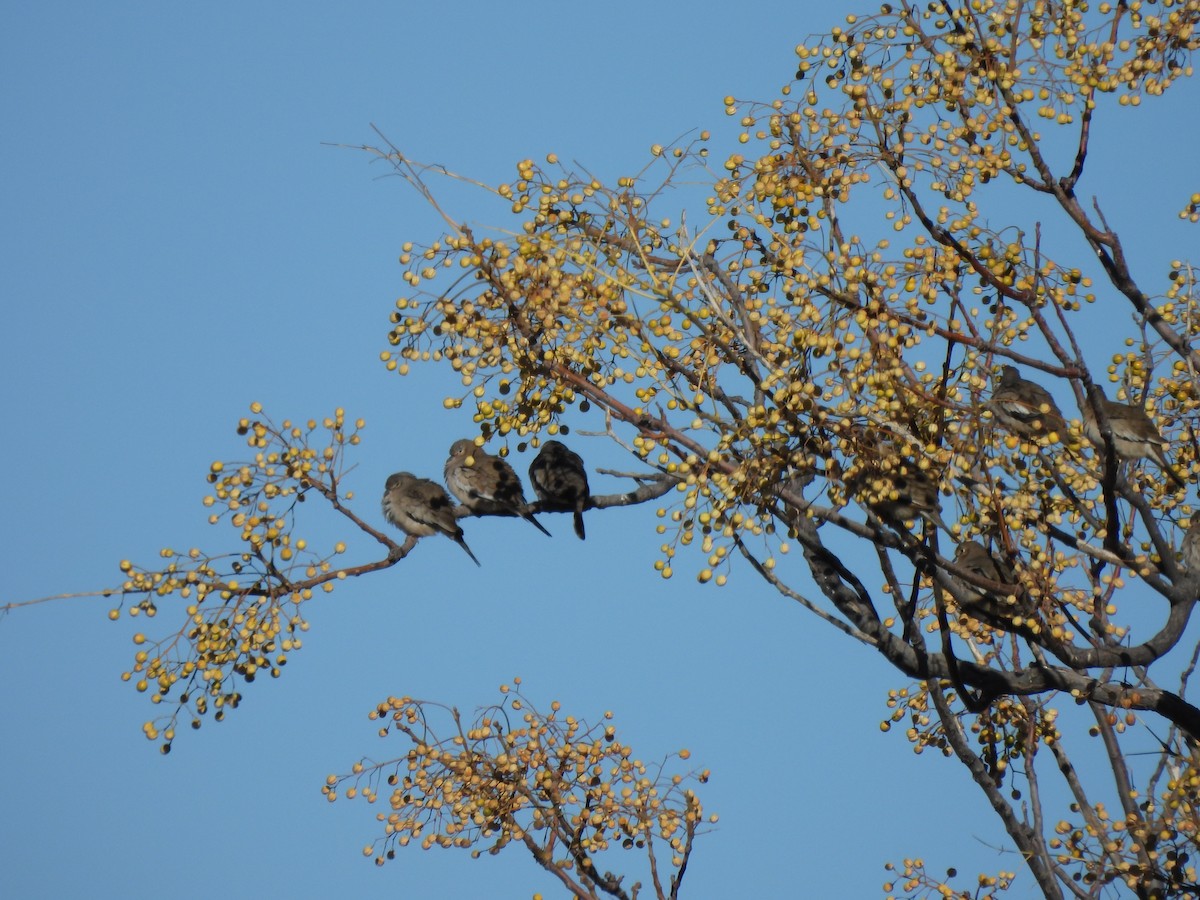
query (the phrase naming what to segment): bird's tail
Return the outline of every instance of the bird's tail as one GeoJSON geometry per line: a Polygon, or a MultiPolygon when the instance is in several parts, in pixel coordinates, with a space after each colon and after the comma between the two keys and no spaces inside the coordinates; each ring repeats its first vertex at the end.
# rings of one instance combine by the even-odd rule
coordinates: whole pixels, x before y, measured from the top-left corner
{"type": "Polygon", "coordinates": [[[1162,448],[1154,447],[1154,454],[1162,470],[1178,487],[1186,490],[1187,486],[1187,482],[1176,472],[1161,449],[1162,448]]]}
{"type": "Polygon", "coordinates": [[[459,537],[455,538],[456,542],[468,555],[477,566],[481,567],[481,564],[475,556],[465,541],[465,539],[460,535],[459,537]]]}
{"type": "Polygon", "coordinates": [[[552,537],[551,533],[544,528],[528,510],[521,511],[521,517],[525,519],[535,526],[540,531],[547,536],[552,537]]]}

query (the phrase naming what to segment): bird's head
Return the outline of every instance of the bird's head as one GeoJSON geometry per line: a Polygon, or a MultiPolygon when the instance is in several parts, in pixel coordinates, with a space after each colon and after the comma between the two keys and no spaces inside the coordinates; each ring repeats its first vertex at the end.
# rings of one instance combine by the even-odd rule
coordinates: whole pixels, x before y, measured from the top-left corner
{"type": "Polygon", "coordinates": [[[452,444],[450,451],[450,459],[461,459],[465,460],[475,455],[478,449],[474,441],[470,439],[460,439],[452,444]]]}
{"type": "Polygon", "coordinates": [[[398,472],[389,476],[386,481],[385,490],[390,491],[396,488],[409,485],[415,480],[415,476],[407,472],[398,472]]]}

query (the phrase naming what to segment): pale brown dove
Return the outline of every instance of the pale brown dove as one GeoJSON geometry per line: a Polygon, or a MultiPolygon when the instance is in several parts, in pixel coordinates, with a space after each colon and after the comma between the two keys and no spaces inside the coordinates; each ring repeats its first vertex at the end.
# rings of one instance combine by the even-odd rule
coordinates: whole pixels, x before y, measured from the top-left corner
{"type": "Polygon", "coordinates": [[[1200,515],[1194,515],[1184,536],[1181,543],[1181,560],[1184,567],[1189,573],[1200,573],[1200,515]]]}
{"type": "Polygon", "coordinates": [[[469,555],[476,565],[481,565],[465,541],[462,530],[458,525],[454,513],[454,505],[442,486],[428,479],[420,478],[407,472],[399,472],[388,477],[382,501],[382,511],[386,520],[407,534],[418,537],[442,534],[452,539],[469,555]]]}
{"type": "Polygon", "coordinates": [[[941,517],[938,506],[939,491],[935,481],[915,464],[906,462],[895,470],[877,473],[862,473],[852,480],[852,489],[861,494],[865,491],[860,483],[869,480],[882,482],[881,486],[872,485],[865,489],[868,495],[862,498],[877,515],[901,527],[907,522],[923,517],[947,532],[952,533],[941,517]],[[878,496],[870,496],[878,491],[878,496]]]}
{"type": "MultiPolygon", "coordinates": [[[[1011,595],[1018,595],[1017,578],[1008,564],[989,551],[977,541],[968,541],[960,544],[956,549],[954,561],[956,567],[972,575],[997,584],[1014,588],[1011,595]]],[[[977,609],[991,616],[1010,617],[1022,611],[1020,606],[1015,606],[1007,600],[1008,595],[1002,596],[983,593],[973,585],[962,599],[969,610],[977,609]]]]}
{"type": "Polygon", "coordinates": [[[1025,437],[1046,436],[1053,432],[1061,439],[1067,437],[1067,427],[1064,419],[1048,390],[1033,382],[1022,378],[1016,368],[1010,365],[1004,365],[998,386],[993,392],[988,405],[998,420],[1015,434],[1025,437]]]}
{"type": "MultiPolygon", "coordinates": [[[[1113,446],[1119,457],[1127,459],[1154,458],[1167,475],[1180,487],[1186,487],[1185,483],[1171,468],[1164,451],[1166,443],[1153,422],[1141,406],[1125,404],[1110,400],[1097,391],[1101,409],[1111,431],[1113,446]]],[[[1090,442],[1102,452],[1105,445],[1101,429],[1091,403],[1084,403],[1082,410],[1083,430],[1090,442]]]]}
{"type": "Polygon", "coordinates": [[[488,454],[468,438],[453,443],[444,471],[447,486],[460,502],[477,514],[518,516],[528,521],[545,534],[550,535],[528,510],[521,482],[512,467],[501,458],[488,454]]]}

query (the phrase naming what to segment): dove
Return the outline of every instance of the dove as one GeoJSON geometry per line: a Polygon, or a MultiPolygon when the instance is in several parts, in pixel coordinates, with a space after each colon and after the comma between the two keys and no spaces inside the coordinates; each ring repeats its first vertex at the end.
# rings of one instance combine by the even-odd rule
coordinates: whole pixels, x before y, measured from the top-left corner
{"type": "Polygon", "coordinates": [[[512,467],[501,458],[488,454],[468,438],[453,443],[444,471],[446,483],[452,493],[472,512],[483,515],[497,515],[518,516],[528,521],[546,535],[551,536],[528,510],[521,482],[512,467]]]}
{"type": "Polygon", "coordinates": [[[454,504],[442,486],[428,479],[420,478],[408,472],[398,472],[388,477],[382,501],[384,519],[409,535],[419,537],[442,534],[454,540],[478,566],[479,562],[465,541],[462,529],[458,526],[454,511],[454,504]]]}
{"type": "MultiPolygon", "coordinates": [[[[1153,458],[1167,475],[1180,487],[1186,487],[1185,483],[1172,469],[1165,455],[1164,449],[1166,443],[1153,422],[1141,406],[1125,404],[1110,400],[1097,390],[1100,408],[1109,425],[1114,449],[1119,456],[1126,459],[1153,458]]],[[[1092,444],[1102,451],[1105,445],[1101,430],[1091,403],[1085,403],[1082,408],[1083,431],[1092,444]]]]}
{"type": "Polygon", "coordinates": [[[1053,432],[1061,438],[1067,435],[1067,425],[1053,398],[1046,389],[1035,383],[1022,378],[1016,368],[1006,364],[1002,369],[1000,382],[993,392],[988,405],[998,420],[1013,432],[1022,437],[1046,436],[1053,432]]]}
{"type": "MultiPolygon", "coordinates": [[[[1007,563],[997,557],[977,541],[967,541],[957,546],[954,559],[955,566],[965,572],[982,579],[1013,588],[1013,595],[1018,592],[1015,575],[1007,563]]],[[[994,617],[999,616],[1011,617],[1018,610],[1003,597],[984,593],[973,587],[961,598],[970,611],[976,609],[994,617]]]]}
{"type": "Polygon", "coordinates": [[[539,453],[529,467],[529,478],[544,511],[570,511],[574,513],[574,530],[579,539],[586,539],[582,513],[590,504],[590,493],[586,471],[582,458],[557,440],[549,440],[543,444],[539,453]]]}
{"type": "MultiPolygon", "coordinates": [[[[789,467],[781,473],[776,490],[777,495],[783,500],[782,494],[789,494],[796,498],[800,509],[808,505],[803,496],[805,489],[816,480],[816,473],[811,470],[798,469],[794,467],[789,467]]],[[[793,506],[790,502],[784,501],[789,506],[793,506]]]]}
{"type": "Polygon", "coordinates": [[[953,533],[941,518],[938,508],[938,487],[929,475],[912,463],[905,463],[895,471],[870,476],[872,481],[881,480],[886,482],[878,499],[867,499],[867,503],[878,516],[899,525],[922,516],[948,533],[953,533]]]}
{"type": "Polygon", "coordinates": [[[1190,573],[1200,573],[1200,516],[1194,516],[1181,542],[1181,560],[1185,569],[1190,573]]]}
{"type": "Polygon", "coordinates": [[[829,442],[817,433],[812,433],[802,437],[794,449],[787,454],[788,463],[780,473],[776,490],[793,494],[797,498],[802,498],[804,490],[815,481],[818,474],[828,474],[832,450],[829,442]],[[818,460],[825,464],[818,467],[818,460]]]}

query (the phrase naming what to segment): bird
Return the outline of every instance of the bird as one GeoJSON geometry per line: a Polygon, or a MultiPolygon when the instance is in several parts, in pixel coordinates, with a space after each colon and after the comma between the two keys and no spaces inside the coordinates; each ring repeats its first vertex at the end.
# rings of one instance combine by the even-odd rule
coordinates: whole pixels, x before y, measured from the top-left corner
{"type": "Polygon", "coordinates": [[[898,469],[885,473],[867,475],[863,473],[852,480],[857,481],[870,477],[873,482],[884,481],[882,488],[872,485],[871,489],[878,492],[878,496],[866,498],[865,503],[880,517],[900,524],[923,517],[949,533],[953,533],[940,516],[938,505],[938,484],[914,463],[904,462],[898,469]]]}
{"type": "MultiPolygon", "coordinates": [[[[955,566],[967,573],[985,580],[1013,588],[1012,594],[1016,595],[1018,590],[1015,573],[1007,563],[989,551],[979,541],[966,541],[957,546],[954,559],[955,566]]],[[[1004,599],[992,594],[986,594],[976,588],[971,588],[963,596],[964,603],[969,609],[981,611],[991,616],[1011,617],[1018,609],[1004,599]]]]}
{"type": "Polygon", "coordinates": [[[998,420],[1017,435],[1024,437],[1048,436],[1053,433],[1061,438],[1067,435],[1066,422],[1050,393],[1043,387],[1022,377],[1014,366],[1006,365],[1002,367],[1000,382],[993,392],[988,405],[998,420]]]}
{"type": "Polygon", "coordinates": [[[497,515],[518,516],[528,521],[546,535],[551,535],[529,512],[521,483],[512,467],[502,459],[487,453],[469,438],[454,442],[444,469],[446,483],[452,493],[472,512],[483,515],[497,515]]]}
{"type": "MultiPolygon", "coordinates": [[[[783,500],[782,494],[788,494],[797,499],[797,508],[804,508],[807,504],[803,495],[806,488],[816,480],[816,472],[810,469],[801,469],[791,466],[781,471],[775,490],[776,494],[783,500]]],[[[785,504],[789,506],[793,505],[790,501],[784,500],[785,504]]]]}
{"type": "Polygon", "coordinates": [[[557,440],[548,440],[543,444],[539,453],[531,463],[528,471],[532,485],[544,511],[570,511],[574,513],[574,530],[579,539],[586,539],[582,513],[590,504],[590,493],[586,471],[582,458],[557,440]]]}
{"type": "Polygon", "coordinates": [[[388,522],[411,536],[420,537],[442,534],[454,540],[479,567],[479,562],[465,541],[462,529],[458,526],[453,503],[444,488],[432,480],[418,477],[408,472],[397,472],[387,478],[382,501],[382,513],[388,522]]]}
{"type": "MultiPolygon", "coordinates": [[[[1166,442],[1142,406],[1125,404],[1110,400],[1097,390],[1097,400],[1111,432],[1113,448],[1120,457],[1127,459],[1153,458],[1167,475],[1180,487],[1186,487],[1185,483],[1171,468],[1164,451],[1166,442]]],[[[1082,406],[1083,432],[1096,448],[1104,448],[1104,440],[1092,403],[1088,402],[1082,406]]]]}
{"type": "Polygon", "coordinates": [[[1185,569],[1190,573],[1195,574],[1200,573],[1200,516],[1194,516],[1187,529],[1181,543],[1181,560],[1185,569]]]}

